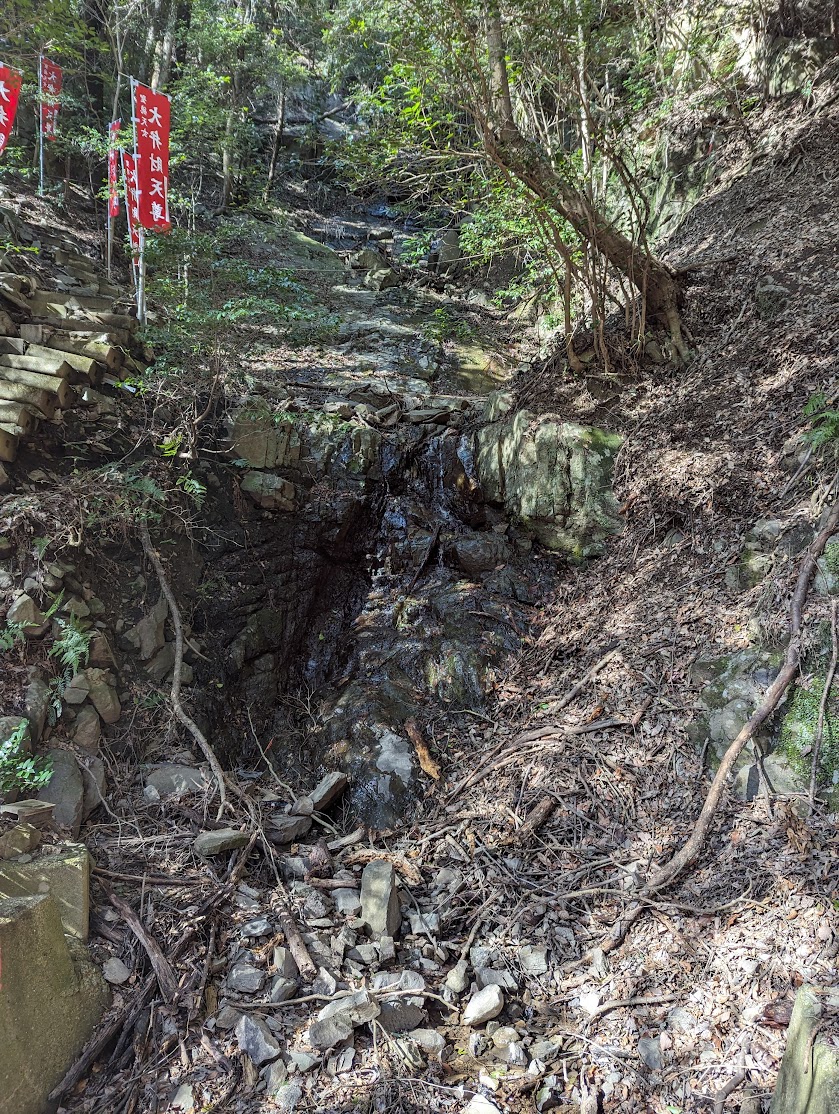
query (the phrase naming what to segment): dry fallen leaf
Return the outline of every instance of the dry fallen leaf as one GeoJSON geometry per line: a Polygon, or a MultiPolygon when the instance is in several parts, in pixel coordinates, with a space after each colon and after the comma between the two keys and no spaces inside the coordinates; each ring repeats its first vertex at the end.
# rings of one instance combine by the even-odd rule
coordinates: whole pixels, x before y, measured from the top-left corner
{"type": "Polygon", "coordinates": [[[415,720],[409,718],[405,723],[405,729],[416,751],[421,768],[426,774],[435,780],[439,780],[441,776],[439,767],[431,755],[415,720]]]}

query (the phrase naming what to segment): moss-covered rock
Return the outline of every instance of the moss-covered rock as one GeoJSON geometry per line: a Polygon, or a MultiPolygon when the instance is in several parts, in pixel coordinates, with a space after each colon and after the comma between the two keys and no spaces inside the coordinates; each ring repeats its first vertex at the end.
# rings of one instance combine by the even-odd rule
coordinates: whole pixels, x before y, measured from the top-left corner
{"type": "Polygon", "coordinates": [[[577,559],[602,553],[605,539],[623,528],[617,501],[612,490],[613,464],[623,439],[605,431],[562,421],[556,414],[538,416],[524,409],[501,423],[488,426],[477,433],[475,457],[478,474],[488,501],[503,505],[510,516],[532,533],[544,546],[577,559]]]}
{"type": "Polygon", "coordinates": [[[826,1038],[827,1034],[821,1031],[826,1010],[835,1011],[839,1003],[839,996],[834,991],[826,995],[809,986],[802,986],[798,991],[787,1035],[787,1042],[769,1114],[834,1114],[839,1108],[839,1051],[826,1038]]]}

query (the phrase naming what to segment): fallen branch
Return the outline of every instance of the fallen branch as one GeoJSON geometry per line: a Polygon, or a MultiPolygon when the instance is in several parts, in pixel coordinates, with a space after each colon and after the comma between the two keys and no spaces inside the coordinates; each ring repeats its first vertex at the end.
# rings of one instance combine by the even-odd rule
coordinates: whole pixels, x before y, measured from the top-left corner
{"type": "Polygon", "coordinates": [[[607,651],[564,696],[555,701],[549,700],[548,702],[551,706],[551,712],[555,713],[563,709],[575,699],[588,683],[619,651],[619,646],[613,644],[607,651]]]}
{"type": "Polygon", "coordinates": [[[839,525],[839,501],[831,511],[825,525],[808,547],[800,568],[790,607],[789,639],[784,662],[778,675],[767,691],[761,703],[730,745],[722,759],[690,836],[681,849],[650,878],[639,894],[640,901],[631,907],[600,945],[604,953],[615,949],[624,938],[628,929],[644,909],[643,899],[670,885],[698,856],[705,842],[728,779],[742,750],[774,712],[799,670],[801,653],[802,612],[818,561],[828,541],[839,525]]]}
{"type": "Polygon", "coordinates": [[[226,794],[224,773],[212,748],[199,728],[183,708],[180,698],[182,678],[184,635],[179,608],[172,591],[159,556],[152,546],[147,521],[141,523],[141,536],[144,552],[155,570],[162,591],[167,601],[175,634],[175,655],[170,700],[175,716],[190,733],[196,741],[209,765],[219,789],[220,799],[217,817],[220,818],[226,806],[226,794]]]}
{"type": "Polygon", "coordinates": [[[620,1009],[642,1007],[650,1005],[657,1005],[666,1004],[679,999],[679,995],[673,993],[618,1000],[608,1000],[597,1007],[585,1021],[590,1024],[607,1013],[620,1009]]]}
{"type": "Polygon", "coordinates": [[[162,995],[166,1002],[170,1004],[176,1000],[179,991],[178,980],[174,970],[155,939],[148,931],[132,908],[124,901],[106,887],[106,893],[111,903],[123,918],[146,951],[162,995]]]}

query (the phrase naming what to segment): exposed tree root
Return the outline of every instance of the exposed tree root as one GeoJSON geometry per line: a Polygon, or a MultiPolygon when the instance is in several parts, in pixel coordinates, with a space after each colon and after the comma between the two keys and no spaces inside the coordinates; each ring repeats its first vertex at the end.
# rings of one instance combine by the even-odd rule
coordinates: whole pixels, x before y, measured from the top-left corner
{"type": "Polygon", "coordinates": [[[758,707],[730,745],[719,766],[691,835],[680,850],[651,876],[638,895],[638,901],[629,908],[600,945],[604,953],[614,950],[623,940],[628,930],[644,909],[644,900],[673,883],[697,858],[706,840],[729,777],[742,750],[774,712],[799,670],[801,653],[802,612],[817,563],[828,541],[839,525],[839,501],[831,511],[824,527],[809,546],[801,565],[790,607],[789,639],[783,666],[758,707]]]}
{"type": "Polygon", "coordinates": [[[221,818],[227,803],[224,773],[214,751],[201,731],[182,706],[180,696],[182,677],[184,638],[180,612],[159,556],[152,546],[147,522],[143,520],[140,531],[144,552],[154,568],[162,591],[167,601],[175,635],[175,655],[170,700],[175,716],[187,729],[196,741],[209,765],[218,786],[220,797],[217,818],[221,818]]]}

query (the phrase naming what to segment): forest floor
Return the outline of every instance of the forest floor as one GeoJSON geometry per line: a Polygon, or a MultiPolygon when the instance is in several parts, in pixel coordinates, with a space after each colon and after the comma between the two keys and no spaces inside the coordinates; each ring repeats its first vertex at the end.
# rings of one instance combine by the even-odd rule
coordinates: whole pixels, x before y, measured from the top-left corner
{"type": "MultiPolygon", "coordinates": [[[[839,976],[835,819],[820,809],[804,820],[794,800],[725,798],[701,858],[674,886],[654,898],[615,950],[603,944],[651,870],[685,842],[705,795],[709,778],[688,729],[697,715],[696,660],[739,651],[753,641],[756,617],[766,639],[782,640],[800,557],[790,557],[752,590],[734,591],[725,580],[755,522],[768,518],[813,526],[834,476],[831,463],[814,457],[796,473],[804,404],[817,389],[832,397],[837,387],[839,104],[767,109],[756,148],[734,140],[722,154],[717,181],[667,246],[667,260],[686,274],[685,317],[696,358],[681,372],[665,366],[564,382],[536,370],[513,385],[528,406],[603,425],[625,435],[615,474],[626,527],[601,560],[559,570],[517,661],[512,661],[489,710],[463,715],[441,710],[425,725],[442,772],[410,826],[379,838],[422,920],[402,954],[425,979],[426,1023],[446,1040],[447,1054],[438,1061],[378,1028],[354,1053],[301,1061],[272,1100],[254,1091],[260,1075],[228,1030],[208,1028],[162,1004],[164,1040],[151,1049],[137,1028],[134,1052],[89,1075],[63,1100],[66,1111],[202,1110],[425,1111],[562,1110],[622,1114],[768,1110],[794,992],[804,982],[832,986],[839,976]],[[446,979],[457,958],[511,975],[501,1027],[491,1034],[463,1025],[446,979]],[[524,947],[548,949],[547,971],[525,958],[524,947]],[[546,798],[553,806],[536,831],[526,824],[546,798]]],[[[188,918],[214,897],[214,885],[194,867],[185,837],[144,828],[127,839],[121,825],[105,819],[90,836],[100,868],[181,879],[177,899],[161,886],[156,930],[170,956],[188,918]]],[[[272,907],[268,869],[238,888],[211,936],[223,956],[222,940],[272,907]]],[[[317,1010],[337,992],[322,979],[313,1002],[306,991],[276,1009],[276,1032],[296,1048],[317,1010]]],[[[829,618],[829,599],[810,597],[805,614],[806,638],[829,618]]],[[[102,948],[117,937],[111,915],[96,922],[102,948]]],[[[204,946],[180,955],[178,963],[202,971],[204,946]]],[[[204,968],[202,986],[227,970],[223,958],[204,968]]],[[[338,844],[351,826],[346,816],[333,833],[338,844]]],[[[359,852],[332,850],[341,866],[359,852]]],[[[317,919],[341,929],[333,909],[317,919]]],[[[273,939],[259,944],[266,964],[273,939]]]]}

